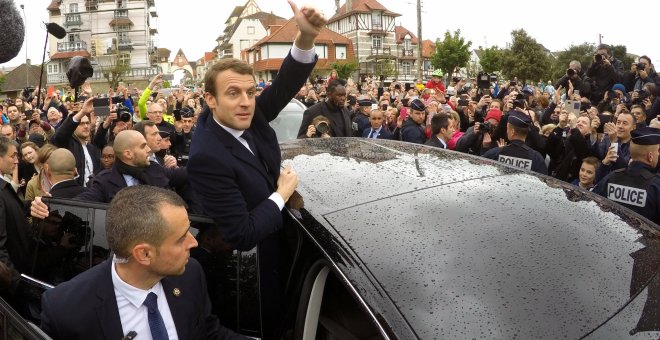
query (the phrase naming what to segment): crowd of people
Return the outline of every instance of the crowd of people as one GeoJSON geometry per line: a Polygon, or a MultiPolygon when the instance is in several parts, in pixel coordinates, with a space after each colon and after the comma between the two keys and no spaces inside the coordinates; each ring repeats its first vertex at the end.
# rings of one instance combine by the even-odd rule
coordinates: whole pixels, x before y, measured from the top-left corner
{"type": "Polygon", "coordinates": [[[334,79],[326,84],[309,82],[299,90],[297,97],[307,105],[297,138],[361,137],[398,140],[443,148],[480,156],[554,177],[602,195],[631,208],[656,223],[660,223],[660,206],[657,200],[660,180],[656,177],[660,129],[660,79],[649,57],[641,55],[628,71],[623,69],[623,63],[612,55],[610,46],[604,44],[597,47],[592,62],[585,71],[579,61],[571,61],[562,77],[554,82],[525,84],[516,78],[506,81],[487,79],[452,77],[446,85],[439,69],[425,85],[419,78],[412,83],[393,81],[385,86],[381,80],[365,76],[359,84],[351,80],[334,79]],[[637,176],[641,171],[647,179],[624,183],[628,191],[615,191],[613,184],[619,184],[621,173],[627,178],[637,176]],[[644,202],[620,195],[631,192],[633,197],[644,197],[644,202]],[[326,99],[316,103],[315,93],[326,99]]]}
{"type": "MultiPolygon", "coordinates": [[[[324,20],[295,11],[301,31],[276,80],[255,82],[250,65],[238,62],[221,62],[208,71],[203,89],[193,90],[184,87],[162,92],[162,75],[156,75],[145,89],[129,89],[122,85],[96,97],[87,83],[76,98],[71,88],[52,92],[37,88],[0,104],[0,199],[0,222],[5,223],[0,244],[0,291],[16,292],[18,273],[32,271],[29,259],[36,243],[46,243],[65,251],[81,247],[65,233],[45,234],[32,227],[24,211],[28,207],[35,222],[50,215],[41,197],[48,196],[116,204],[128,209],[149,195],[161,197],[170,209],[186,206],[189,212],[206,214],[214,220],[233,249],[246,250],[267,242],[269,249],[282,249],[279,239],[270,237],[282,230],[282,209],[297,187],[297,174],[290,168],[280,169],[281,156],[268,124],[294,95],[306,105],[297,138],[353,137],[398,140],[468,153],[556,177],[630,207],[660,224],[658,164],[660,97],[660,82],[649,57],[643,56],[626,71],[607,45],[599,46],[586,72],[578,61],[571,61],[564,76],[553,83],[526,84],[517,80],[499,81],[453,77],[446,82],[440,69],[425,84],[420,78],[411,83],[392,81],[386,86],[382,79],[363,75],[358,81],[340,79],[334,70],[326,79],[307,80],[315,61],[313,42],[324,20]],[[122,194],[122,189],[142,184],[178,193],[176,197],[160,191],[122,194]],[[122,199],[133,203],[115,202],[122,199]]],[[[278,330],[282,301],[276,285],[282,278],[265,273],[259,278],[273,289],[262,296],[268,307],[263,317],[267,338],[278,330]]],[[[144,250],[114,240],[122,249],[113,249],[115,256],[148,262],[144,250]]],[[[281,267],[278,251],[259,253],[260,264],[281,267]]],[[[51,297],[58,306],[67,303],[52,293],[51,297]]],[[[116,207],[117,215],[138,225],[116,207]]],[[[197,244],[184,234],[189,248],[197,244]]],[[[141,268],[125,266],[137,273],[141,268]]]]}

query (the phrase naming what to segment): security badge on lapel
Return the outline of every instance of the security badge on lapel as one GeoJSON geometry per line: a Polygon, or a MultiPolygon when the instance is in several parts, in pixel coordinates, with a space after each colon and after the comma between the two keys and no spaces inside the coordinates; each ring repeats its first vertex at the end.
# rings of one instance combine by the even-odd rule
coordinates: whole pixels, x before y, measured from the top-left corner
{"type": "Polygon", "coordinates": [[[641,207],[645,207],[646,203],[647,194],[646,190],[638,188],[608,183],[607,186],[607,196],[610,200],[630,205],[641,207]]]}

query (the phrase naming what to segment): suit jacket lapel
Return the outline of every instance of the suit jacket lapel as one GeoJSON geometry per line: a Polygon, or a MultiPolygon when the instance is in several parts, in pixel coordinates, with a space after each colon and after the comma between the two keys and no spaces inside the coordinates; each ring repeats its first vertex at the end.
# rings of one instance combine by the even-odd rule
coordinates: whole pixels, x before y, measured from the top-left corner
{"type": "Polygon", "coordinates": [[[97,293],[98,300],[97,303],[96,310],[99,322],[102,328],[102,332],[105,338],[110,340],[123,338],[124,336],[118,309],[117,302],[112,281],[110,265],[114,264],[111,260],[107,260],[105,264],[100,264],[106,267],[103,273],[104,279],[99,281],[99,285],[97,293]]]}
{"type": "MultiPolygon", "coordinates": [[[[179,289],[175,285],[171,278],[163,278],[161,281],[167,300],[172,317],[175,324],[179,340],[180,339],[188,339],[190,336],[190,331],[189,327],[191,323],[187,321],[190,314],[186,313],[189,309],[184,306],[184,297],[174,295],[174,288],[179,289]]],[[[180,291],[178,292],[185,293],[180,291]]]]}
{"type": "MultiPolygon", "coordinates": [[[[271,180],[266,171],[264,164],[261,164],[260,160],[256,157],[240,143],[237,139],[224,129],[221,127],[209,116],[206,123],[209,130],[218,137],[222,144],[229,148],[234,156],[258,170],[261,174],[271,182],[271,180]]],[[[262,149],[258,148],[257,152],[262,152],[262,149]]],[[[258,145],[260,143],[254,143],[258,145]]]]}

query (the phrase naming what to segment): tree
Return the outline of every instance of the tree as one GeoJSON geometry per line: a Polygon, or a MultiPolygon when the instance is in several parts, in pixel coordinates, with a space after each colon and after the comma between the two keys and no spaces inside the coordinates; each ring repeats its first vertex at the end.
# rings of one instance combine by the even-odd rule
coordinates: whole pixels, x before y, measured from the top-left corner
{"type": "Polygon", "coordinates": [[[559,52],[551,68],[551,80],[557,81],[565,74],[570,62],[576,60],[580,62],[583,71],[586,72],[587,69],[592,62],[595,49],[595,45],[591,43],[585,42],[579,45],[571,45],[566,50],[559,52]]]}
{"type": "Polygon", "coordinates": [[[330,66],[337,71],[338,77],[342,79],[346,79],[351,78],[354,72],[358,69],[358,65],[355,61],[345,62],[336,62],[338,61],[331,63],[330,66]]]}
{"type": "Polygon", "coordinates": [[[634,58],[629,56],[627,52],[627,47],[624,45],[614,45],[612,46],[611,47],[612,51],[612,55],[617,59],[621,60],[623,63],[624,72],[625,71],[630,69],[633,63],[635,63],[635,59],[634,58]]]}
{"type": "Polygon", "coordinates": [[[478,52],[481,66],[484,72],[489,73],[497,72],[502,70],[502,62],[503,52],[496,46],[492,46],[492,47],[484,49],[480,47],[478,52]]]}
{"type": "Polygon", "coordinates": [[[505,76],[511,79],[515,77],[522,81],[534,81],[549,76],[550,62],[550,58],[547,53],[546,49],[522,29],[512,31],[512,42],[510,48],[503,53],[502,64],[502,71],[505,76]]]}
{"type": "Polygon", "coordinates": [[[162,84],[162,88],[171,88],[171,84],[170,81],[166,80],[164,80],[162,84]]]}
{"type": "Polygon", "coordinates": [[[3,86],[6,80],[5,76],[4,75],[0,75],[0,90],[2,90],[2,86],[3,86]]]}
{"type": "Polygon", "coordinates": [[[470,48],[472,43],[470,40],[466,43],[464,38],[460,36],[460,29],[455,31],[453,37],[448,30],[445,33],[443,41],[437,41],[436,46],[436,50],[431,57],[431,63],[435,69],[441,69],[446,73],[450,74],[458,67],[465,67],[470,59],[470,48]]]}
{"type": "Polygon", "coordinates": [[[119,83],[119,82],[123,81],[123,76],[127,74],[130,70],[130,66],[124,64],[118,63],[111,63],[111,64],[99,67],[109,86],[113,89],[116,89],[119,83]]]}

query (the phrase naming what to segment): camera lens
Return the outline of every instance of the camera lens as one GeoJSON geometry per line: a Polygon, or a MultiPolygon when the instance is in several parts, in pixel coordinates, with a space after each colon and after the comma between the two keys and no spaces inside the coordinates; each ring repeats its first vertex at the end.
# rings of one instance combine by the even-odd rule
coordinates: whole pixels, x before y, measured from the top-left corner
{"type": "Polygon", "coordinates": [[[569,68],[568,70],[567,68],[567,73],[566,71],[567,76],[572,77],[574,76],[576,72],[575,71],[575,70],[569,68]]]}
{"type": "Polygon", "coordinates": [[[599,54],[596,54],[595,57],[596,62],[602,62],[603,60],[603,55],[599,54]]]}

